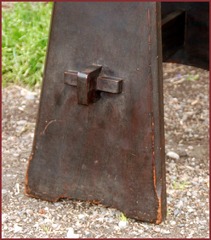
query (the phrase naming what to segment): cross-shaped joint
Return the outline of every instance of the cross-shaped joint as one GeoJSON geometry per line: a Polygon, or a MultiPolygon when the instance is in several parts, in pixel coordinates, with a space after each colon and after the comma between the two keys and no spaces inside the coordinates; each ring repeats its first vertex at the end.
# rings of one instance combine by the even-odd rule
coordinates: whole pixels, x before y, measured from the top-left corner
{"type": "Polygon", "coordinates": [[[119,78],[110,77],[106,76],[99,76],[101,72],[102,68],[102,66],[95,65],[91,65],[91,66],[87,68],[83,71],[82,72],[72,71],[72,70],[64,72],[64,83],[69,85],[72,86],[77,86],[77,94],[78,104],[87,105],[90,103],[96,102],[100,97],[100,91],[102,91],[112,93],[121,93],[122,91],[123,80],[119,78]]]}

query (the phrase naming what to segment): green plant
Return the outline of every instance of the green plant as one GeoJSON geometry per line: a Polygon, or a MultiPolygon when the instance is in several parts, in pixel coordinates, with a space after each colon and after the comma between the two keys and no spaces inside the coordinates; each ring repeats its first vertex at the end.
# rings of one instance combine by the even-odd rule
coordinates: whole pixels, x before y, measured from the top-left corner
{"type": "Polygon", "coordinates": [[[199,75],[197,74],[195,75],[188,75],[186,76],[186,80],[191,81],[195,81],[199,79],[199,75]]]}
{"type": "Polygon", "coordinates": [[[52,10],[52,2],[48,3],[36,2],[15,2],[10,9],[4,9],[3,7],[2,14],[2,81],[3,86],[7,86],[9,83],[13,83],[21,85],[27,85],[32,87],[41,82],[47,46],[49,29],[51,12],[52,10]]]}
{"type": "Polygon", "coordinates": [[[126,222],[127,220],[126,216],[122,213],[120,215],[120,221],[126,222]]]}
{"type": "Polygon", "coordinates": [[[48,234],[49,232],[50,234],[51,230],[49,226],[43,224],[43,225],[40,226],[43,231],[48,234]]]}
{"type": "Polygon", "coordinates": [[[178,190],[182,190],[186,189],[189,185],[189,183],[185,181],[177,182],[175,181],[173,184],[173,189],[178,190]]]}

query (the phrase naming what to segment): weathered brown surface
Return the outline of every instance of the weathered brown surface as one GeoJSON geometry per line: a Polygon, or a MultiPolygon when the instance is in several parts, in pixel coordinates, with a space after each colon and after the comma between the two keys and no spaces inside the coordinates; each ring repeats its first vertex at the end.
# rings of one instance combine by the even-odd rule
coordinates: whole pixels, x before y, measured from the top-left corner
{"type": "Polygon", "coordinates": [[[166,216],[165,177],[164,150],[163,113],[160,30],[161,25],[159,4],[138,2],[130,3],[60,3],[55,4],[47,59],[33,148],[28,167],[26,178],[26,193],[31,196],[55,202],[61,198],[70,198],[100,202],[105,205],[115,207],[124,212],[126,216],[145,221],[160,223],[166,216]],[[123,88],[121,94],[114,94],[102,92],[98,101],[87,106],[78,104],[77,89],[64,83],[64,73],[70,70],[81,71],[91,64],[102,65],[102,76],[119,77],[123,78],[123,88]]]}

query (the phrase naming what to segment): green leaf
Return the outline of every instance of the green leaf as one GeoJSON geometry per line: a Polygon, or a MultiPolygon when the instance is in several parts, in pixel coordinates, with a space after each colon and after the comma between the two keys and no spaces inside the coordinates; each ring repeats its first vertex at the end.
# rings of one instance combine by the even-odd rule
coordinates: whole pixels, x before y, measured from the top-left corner
{"type": "Polygon", "coordinates": [[[120,221],[127,221],[127,218],[126,217],[122,212],[120,216],[120,221]]]}

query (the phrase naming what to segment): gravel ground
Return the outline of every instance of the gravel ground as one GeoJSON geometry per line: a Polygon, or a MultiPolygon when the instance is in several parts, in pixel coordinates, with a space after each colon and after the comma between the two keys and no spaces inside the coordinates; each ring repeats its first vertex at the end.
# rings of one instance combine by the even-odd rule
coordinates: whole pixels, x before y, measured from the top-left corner
{"type": "Polygon", "coordinates": [[[3,89],[2,100],[3,110],[2,131],[2,152],[3,156],[2,183],[2,234],[4,238],[105,238],[109,237],[118,238],[122,237],[129,238],[209,238],[209,193],[208,142],[209,115],[208,106],[208,88],[209,72],[198,68],[176,64],[164,63],[164,93],[165,115],[166,152],[167,182],[167,192],[168,212],[166,221],[159,225],[140,222],[123,217],[121,212],[112,208],[106,208],[101,205],[93,205],[85,202],[65,200],[55,203],[51,203],[28,197],[24,195],[24,181],[28,159],[32,146],[40,89],[32,92],[18,86],[11,86],[3,89]]]}

